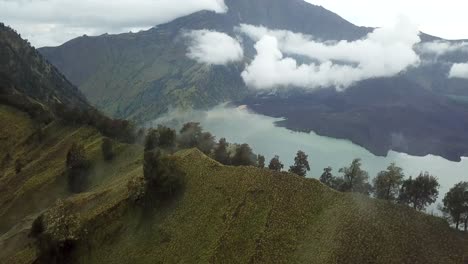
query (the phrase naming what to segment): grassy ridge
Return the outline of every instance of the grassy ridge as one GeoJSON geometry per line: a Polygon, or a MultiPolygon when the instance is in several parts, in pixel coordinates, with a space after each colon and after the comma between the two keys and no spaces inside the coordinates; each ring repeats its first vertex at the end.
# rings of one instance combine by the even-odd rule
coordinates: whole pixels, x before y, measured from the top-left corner
{"type": "Polygon", "coordinates": [[[83,196],[97,197],[99,193],[112,189],[115,184],[120,183],[120,177],[130,178],[132,173],[136,175],[141,175],[140,146],[117,144],[116,151],[119,157],[109,164],[103,161],[101,151],[101,143],[102,137],[95,129],[88,127],[70,127],[57,122],[52,123],[44,129],[44,140],[37,142],[29,139],[34,132],[34,124],[27,115],[10,107],[0,106],[0,122],[5,125],[1,131],[1,137],[8,137],[8,152],[4,152],[4,147],[0,153],[2,159],[9,152],[12,157],[11,161],[0,168],[0,247],[8,250],[0,250],[0,260],[5,259],[7,255],[17,251],[20,260],[26,253],[29,257],[34,250],[30,244],[32,241],[27,238],[27,234],[32,222],[38,214],[54,206],[57,199],[64,199],[73,195],[68,191],[65,170],[65,158],[69,147],[76,141],[84,143],[87,153],[92,161],[92,171],[90,177],[90,193],[83,196]],[[19,174],[15,174],[14,165],[16,159],[23,159],[27,164],[19,174]],[[23,247],[28,250],[18,252],[23,247]]]}
{"type": "MultiPolygon", "coordinates": [[[[46,138],[39,144],[23,144],[26,133],[14,140],[15,152],[11,155],[30,157],[32,162],[19,174],[15,176],[11,166],[2,171],[0,182],[0,249],[0,263],[32,263],[36,255],[33,241],[27,237],[32,220],[41,212],[53,208],[57,198],[66,198],[78,216],[84,236],[74,255],[78,263],[447,263],[461,263],[464,248],[458,236],[440,219],[416,212],[406,207],[398,206],[356,195],[335,192],[315,180],[302,178],[286,173],[277,173],[252,167],[230,167],[219,164],[197,150],[187,150],[176,153],[174,157],[179,168],[186,173],[184,192],[171,203],[150,211],[132,206],[128,200],[127,182],[142,175],[142,148],[132,145],[117,145],[117,159],[108,164],[102,160],[100,148],[101,137],[94,129],[87,127],[69,127],[53,122],[47,129],[46,138]],[[89,192],[73,196],[67,191],[64,171],[66,150],[76,140],[83,142],[93,164],[89,192]]],[[[26,116],[12,108],[0,108],[0,121],[18,123],[17,130],[34,132],[26,116]]]]}
{"type": "Polygon", "coordinates": [[[116,226],[112,225],[107,231],[105,226],[100,227],[101,234],[95,244],[100,246],[99,250],[89,252],[82,260],[87,263],[124,263],[128,262],[149,263],[205,263],[209,262],[246,263],[433,263],[460,263],[462,251],[459,241],[445,223],[437,218],[417,213],[406,207],[397,207],[382,201],[371,200],[364,197],[334,192],[314,180],[304,179],[284,173],[272,175],[269,171],[248,167],[228,167],[218,164],[194,149],[176,153],[179,165],[187,174],[185,194],[173,204],[148,216],[137,218],[134,212],[127,212],[122,218],[127,219],[116,226]]]}

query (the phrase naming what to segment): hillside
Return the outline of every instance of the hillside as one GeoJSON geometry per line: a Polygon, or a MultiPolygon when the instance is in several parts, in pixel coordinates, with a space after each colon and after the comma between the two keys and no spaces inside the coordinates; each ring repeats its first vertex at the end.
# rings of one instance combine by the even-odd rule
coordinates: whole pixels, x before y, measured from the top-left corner
{"type": "Polygon", "coordinates": [[[53,66],[47,62],[39,52],[35,49],[17,33],[12,29],[0,23],[0,93],[3,103],[6,97],[19,94],[26,95],[28,98],[38,102],[43,105],[50,106],[56,103],[60,103],[71,107],[75,107],[84,109],[90,107],[82,93],[74,86],[53,66]]]}
{"type": "Polygon", "coordinates": [[[127,183],[142,175],[142,147],[117,143],[116,159],[111,162],[104,162],[100,149],[101,135],[91,127],[65,125],[60,122],[53,122],[47,127],[42,142],[27,140],[33,132],[34,122],[25,114],[10,107],[0,106],[0,122],[10,128],[0,130],[1,146],[1,155],[5,158],[7,148],[10,162],[3,162],[0,180],[0,251],[1,263],[33,263],[36,257],[34,240],[28,236],[33,220],[43,213],[60,212],[61,205],[66,204],[67,216],[77,214],[79,241],[69,258],[78,263],[210,263],[214,262],[297,263],[461,263],[463,247],[456,233],[442,220],[406,208],[356,195],[335,192],[315,180],[302,178],[286,173],[277,173],[252,167],[231,167],[220,165],[197,150],[182,150],[173,156],[179,169],[186,173],[183,193],[171,202],[153,211],[143,211],[129,202],[127,183]],[[85,193],[71,194],[67,189],[65,169],[66,150],[76,140],[83,143],[92,163],[89,187],[85,193]],[[19,158],[27,160],[27,164],[19,174],[15,174],[13,161],[19,158]],[[57,204],[59,197],[65,201],[57,204]]]}
{"type": "MultiPolygon", "coordinates": [[[[137,177],[140,173],[141,166],[138,162],[140,147],[129,145],[121,145],[117,143],[116,151],[120,156],[110,164],[103,161],[101,151],[102,136],[93,128],[85,126],[70,126],[58,121],[52,122],[43,129],[43,137],[40,141],[35,137],[37,123],[26,114],[8,106],[0,105],[0,120],[3,125],[0,131],[0,156],[1,160],[0,175],[0,243],[0,263],[4,263],[11,255],[17,255],[16,263],[32,263],[35,253],[33,241],[28,235],[33,220],[41,213],[54,206],[58,199],[68,198],[72,195],[68,189],[65,162],[67,151],[74,142],[84,143],[87,153],[93,161],[93,171],[90,178],[89,186],[91,198],[105,190],[109,193],[114,193],[119,190],[113,190],[113,185],[126,178],[137,177]],[[17,160],[21,160],[24,166],[20,173],[15,173],[15,165],[17,160]],[[108,183],[112,178],[112,184],[108,183]]],[[[84,198],[89,195],[80,196],[84,198]]]]}

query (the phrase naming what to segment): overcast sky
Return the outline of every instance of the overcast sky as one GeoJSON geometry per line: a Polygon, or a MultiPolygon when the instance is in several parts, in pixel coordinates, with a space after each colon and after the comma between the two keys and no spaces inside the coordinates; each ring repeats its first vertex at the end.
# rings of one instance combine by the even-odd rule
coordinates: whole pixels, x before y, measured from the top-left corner
{"type": "MultiPolygon", "coordinates": [[[[84,34],[95,35],[106,33],[117,33],[147,29],[155,25],[166,22],[181,16],[204,9],[220,12],[226,11],[223,0],[114,0],[110,1],[100,0],[0,0],[0,20],[16,29],[36,47],[59,45],[73,38],[84,34]]],[[[392,24],[399,15],[405,15],[418,25],[421,30],[427,33],[450,39],[464,38],[468,40],[468,17],[465,12],[468,8],[468,1],[456,0],[437,1],[433,0],[394,0],[390,1],[368,0],[306,0],[312,3],[321,5],[358,25],[367,26],[382,26],[392,24]]]]}
{"type": "Polygon", "coordinates": [[[357,25],[362,26],[380,27],[391,24],[399,15],[403,15],[409,18],[418,25],[420,30],[429,34],[448,39],[468,39],[468,1],[464,0],[390,0],[383,1],[379,0],[307,0],[305,1],[322,6],[338,14],[347,20],[357,25]]]}

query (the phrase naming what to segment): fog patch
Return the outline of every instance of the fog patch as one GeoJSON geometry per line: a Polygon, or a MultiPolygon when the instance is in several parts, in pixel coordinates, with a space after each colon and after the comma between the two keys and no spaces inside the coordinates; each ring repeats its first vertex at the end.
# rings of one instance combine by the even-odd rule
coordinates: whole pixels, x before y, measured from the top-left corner
{"type": "Polygon", "coordinates": [[[458,42],[456,43],[442,40],[438,40],[436,41],[422,43],[417,47],[418,51],[423,54],[427,54],[432,55],[439,56],[455,52],[460,51],[468,53],[468,42],[458,42]]]}
{"type": "Polygon", "coordinates": [[[468,79],[468,63],[455,63],[457,64],[453,64],[449,73],[449,78],[455,78],[468,79]]]}
{"type": "Polygon", "coordinates": [[[419,65],[420,59],[413,47],[421,41],[418,28],[407,19],[401,18],[394,26],[375,29],[364,38],[356,41],[323,42],[311,36],[284,30],[272,30],[267,28],[242,24],[237,30],[245,34],[257,42],[255,46],[257,54],[253,61],[248,65],[242,74],[245,83],[250,87],[258,89],[269,89],[277,87],[287,87],[294,86],[309,89],[316,89],[326,87],[334,87],[340,90],[348,87],[356,82],[371,78],[394,76],[410,67],[419,65]],[[300,64],[292,57],[287,57],[287,55],[305,56],[313,60],[318,60],[318,63],[300,64]],[[337,61],[345,62],[343,65],[337,61]]]}
{"type": "Polygon", "coordinates": [[[185,124],[191,122],[199,122],[206,118],[207,112],[200,110],[189,109],[173,108],[169,108],[168,112],[156,119],[146,124],[147,127],[156,127],[159,125],[163,125],[177,130],[181,128],[185,124]]]}
{"type": "Polygon", "coordinates": [[[239,41],[231,37],[225,33],[207,30],[194,30],[184,35],[189,38],[190,42],[187,55],[190,58],[200,63],[204,63],[210,65],[224,65],[232,62],[241,61],[244,56],[243,49],[239,41]]]}

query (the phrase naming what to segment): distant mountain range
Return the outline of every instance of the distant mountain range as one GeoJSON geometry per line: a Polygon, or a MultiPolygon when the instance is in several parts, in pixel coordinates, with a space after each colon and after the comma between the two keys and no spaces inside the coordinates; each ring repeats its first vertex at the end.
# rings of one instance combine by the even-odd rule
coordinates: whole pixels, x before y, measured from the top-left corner
{"type": "MultiPolygon", "coordinates": [[[[420,52],[423,62],[434,60],[415,68],[411,68],[395,77],[375,79],[359,82],[345,92],[335,92],[333,88],[315,92],[296,90],[266,95],[247,88],[240,74],[255,55],[252,40],[243,39],[245,54],[244,60],[224,66],[200,64],[186,56],[188,44],[182,33],[192,30],[207,29],[226,33],[233,37],[237,34],[234,29],[241,24],[261,25],[273,29],[282,29],[310,35],[322,40],[345,40],[352,41],[362,38],[375,29],[356,26],[322,7],[312,5],[301,0],[225,0],[229,10],[224,14],[203,11],[192,14],[142,32],[92,37],[84,36],[70,41],[58,47],[41,48],[40,52],[57,67],[99,108],[116,117],[130,118],[142,123],[156,118],[172,107],[206,109],[225,101],[234,101],[240,104],[247,104],[254,110],[266,115],[286,117],[284,125],[292,129],[309,131],[314,130],[323,135],[349,139],[380,155],[384,155],[391,149],[416,155],[437,154],[452,160],[459,160],[460,156],[468,155],[468,143],[465,139],[465,133],[468,129],[468,80],[446,78],[452,63],[468,62],[468,53],[457,51],[437,56],[437,60],[420,52]]],[[[422,33],[421,38],[424,43],[442,40],[422,33]]]]}

